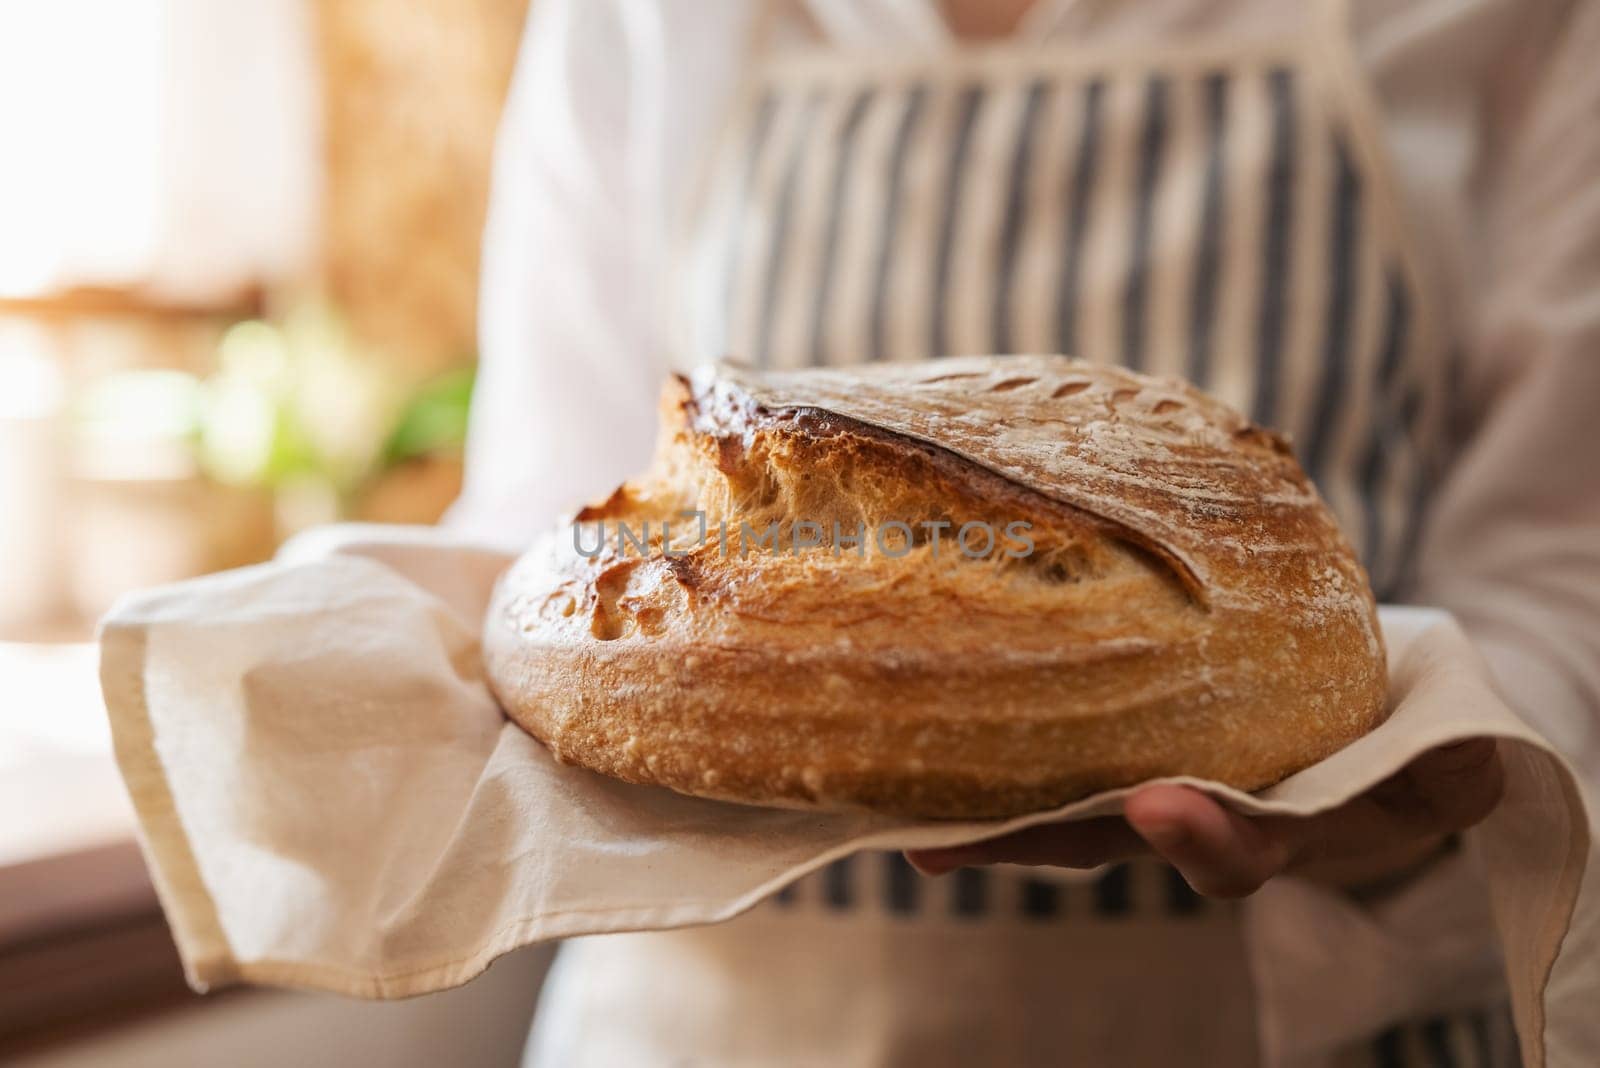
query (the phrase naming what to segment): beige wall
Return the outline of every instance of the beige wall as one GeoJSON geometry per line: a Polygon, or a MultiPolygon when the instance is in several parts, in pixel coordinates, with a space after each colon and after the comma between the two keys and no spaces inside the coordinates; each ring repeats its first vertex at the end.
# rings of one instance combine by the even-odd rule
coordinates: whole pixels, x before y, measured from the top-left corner
{"type": "Polygon", "coordinates": [[[453,366],[475,352],[475,312],[479,249],[495,129],[513,65],[528,0],[315,0],[317,35],[324,84],[326,283],[360,335],[418,377],[453,366]]]}

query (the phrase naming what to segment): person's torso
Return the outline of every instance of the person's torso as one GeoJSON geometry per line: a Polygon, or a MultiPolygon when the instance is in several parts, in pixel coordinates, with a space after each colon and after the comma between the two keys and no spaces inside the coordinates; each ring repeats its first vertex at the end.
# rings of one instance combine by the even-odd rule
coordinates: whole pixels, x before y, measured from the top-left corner
{"type": "MultiPolygon", "coordinates": [[[[980,353],[1059,352],[1195,381],[1260,422],[1285,431],[1368,565],[1380,597],[1401,595],[1429,485],[1446,448],[1451,360],[1435,331],[1373,114],[1333,5],[1310,4],[1251,42],[1176,21],[1164,40],[1091,45],[1047,34],[1002,43],[884,56],[831,48],[757,48],[685,231],[678,309],[682,353],[692,361],[730,356],[763,367],[796,367],[980,353]]],[[[896,855],[864,855],[830,865],[737,921],[710,930],[591,940],[567,950],[550,997],[558,1007],[540,1042],[550,1056],[637,1057],[653,1049],[658,1063],[1194,1063],[1246,1065],[1256,1058],[1248,972],[1236,906],[1200,900],[1169,867],[1143,861],[1075,880],[999,867],[923,881],[896,855]],[[624,1027],[575,1033],[621,1006],[649,1006],[624,1027]]],[[[1430,1044],[1397,1031],[1351,1047],[1349,1063],[1492,1063],[1490,1046],[1462,1029],[1430,1044]]]]}

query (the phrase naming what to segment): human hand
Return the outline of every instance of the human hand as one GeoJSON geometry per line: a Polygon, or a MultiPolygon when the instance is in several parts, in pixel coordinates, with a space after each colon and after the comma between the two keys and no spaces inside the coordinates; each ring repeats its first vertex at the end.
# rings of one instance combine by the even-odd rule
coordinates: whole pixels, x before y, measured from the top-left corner
{"type": "Polygon", "coordinates": [[[1392,777],[1336,809],[1310,817],[1244,816],[1192,787],[1155,783],[1138,789],[1126,799],[1123,816],[1042,825],[983,842],[951,848],[907,851],[906,857],[922,873],[936,876],[960,867],[996,863],[1088,868],[1153,853],[1175,866],[1198,893],[1220,899],[1249,896],[1276,874],[1294,874],[1347,888],[1362,887],[1409,871],[1435,854],[1449,836],[1483,821],[1499,802],[1503,789],[1503,771],[1494,739],[1475,739],[1426,752],[1392,777]]]}

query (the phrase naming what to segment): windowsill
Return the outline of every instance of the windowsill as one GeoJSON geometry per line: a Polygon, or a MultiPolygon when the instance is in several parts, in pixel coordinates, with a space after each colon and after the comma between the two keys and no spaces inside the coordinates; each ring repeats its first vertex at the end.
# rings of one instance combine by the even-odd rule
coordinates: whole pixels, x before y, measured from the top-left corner
{"type": "Polygon", "coordinates": [[[196,1001],[183,982],[181,965],[134,838],[134,817],[115,765],[97,677],[97,650],[93,644],[0,643],[0,675],[9,696],[0,719],[0,990],[0,1057],[74,1037],[157,1010],[196,1001]]]}
{"type": "Polygon", "coordinates": [[[0,813],[11,814],[0,818],[0,869],[33,860],[132,839],[135,819],[114,762],[109,726],[99,690],[97,647],[91,643],[38,643],[0,642],[0,676],[8,697],[0,717],[0,813]]]}

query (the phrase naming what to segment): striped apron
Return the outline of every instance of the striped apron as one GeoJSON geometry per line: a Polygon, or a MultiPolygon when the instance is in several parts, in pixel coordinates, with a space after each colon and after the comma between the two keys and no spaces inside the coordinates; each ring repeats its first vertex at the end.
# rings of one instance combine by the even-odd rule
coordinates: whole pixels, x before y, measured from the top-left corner
{"type": "MultiPolygon", "coordinates": [[[[1315,9],[1303,32],[1272,43],[1089,51],[1043,41],[895,56],[754,50],[748,79],[692,215],[679,319],[681,350],[692,362],[728,355],[769,368],[832,365],[974,353],[1059,352],[1193,380],[1264,423],[1284,430],[1359,549],[1383,598],[1402,594],[1428,487],[1445,454],[1449,363],[1435,334],[1374,117],[1335,6],[1315,9]]],[[[1171,868],[1148,861],[1116,866],[1094,877],[1006,868],[968,869],[928,882],[895,854],[847,858],[792,886],[739,920],[710,929],[582,940],[562,950],[530,1049],[538,1064],[1253,1064],[1258,1057],[1237,906],[1200,900],[1171,868]]],[[[1515,1053],[1504,1015],[1489,1012],[1417,1022],[1330,1052],[1323,1064],[1505,1064],[1515,1053]]]]}
{"type": "Polygon", "coordinates": [[[986,353],[1056,352],[1192,380],[1261,423],[1285,432],[1360,552],[1382,600],[1402,596],[1427,489],[1446,454],[1451,363],[1434,330],[1372,101],[1349,49],[1339,7],[1324,3],[1298,36],[1245,46],[1199,42],[1173,49],[1083,50],[1044,42],[871,59],[832,53],[775,56],[755,67],[695,219],[681,349],[697,360],[727,355],[763,366],[792,367],[986,353]]]}

